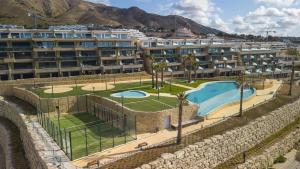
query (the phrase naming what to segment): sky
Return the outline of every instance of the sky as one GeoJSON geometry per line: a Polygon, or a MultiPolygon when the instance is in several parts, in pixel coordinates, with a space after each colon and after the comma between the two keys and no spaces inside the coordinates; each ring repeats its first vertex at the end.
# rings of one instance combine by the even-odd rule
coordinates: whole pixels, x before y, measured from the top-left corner
{"type": "Polygon", "coordinates": [[[104,3],[107,5],[123,8],[128,8],[134,6],[136,6],[148,12],[163,15],[175,14],[192,19],[200,24],[218,29],[228,33],[249,34],[261,35],[266,36],[268,30],[270,35],[283,36],[300,36],[300,0],[86,0],[96,3],[104,3]]]}

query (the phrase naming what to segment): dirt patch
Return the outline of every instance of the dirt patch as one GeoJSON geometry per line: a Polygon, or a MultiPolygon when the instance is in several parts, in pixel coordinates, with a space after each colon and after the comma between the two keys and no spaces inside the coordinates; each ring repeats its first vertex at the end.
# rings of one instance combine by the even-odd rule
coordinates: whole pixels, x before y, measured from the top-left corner
{"type": "Polygon", "coordinates": [[[57,93],[63,93],[68,92],[73,90],[73,88],[69,87],[64,87],[57,86],[53,87],[53,91],[52,88],[44,90],[44,93],[51,94],[52,92],[56,94],[57,93]]]}
{"type": "Polygon", "coordinates": [[[107,83],[93,83],[86,85],[82,87],[82,90],[89,91],[94,91],[92,90],[97,91],[109,90],[114,88],[114,85],[113,85],[109,83],[105,84],[107,83]]]}

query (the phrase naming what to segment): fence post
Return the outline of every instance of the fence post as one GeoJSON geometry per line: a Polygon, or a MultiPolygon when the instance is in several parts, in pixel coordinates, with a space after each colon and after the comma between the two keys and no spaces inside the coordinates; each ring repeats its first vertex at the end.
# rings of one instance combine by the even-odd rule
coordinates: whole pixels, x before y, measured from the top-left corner
{"type": "Polygon", "coordinates": [[[65,142],[65,147],[67,156],[68,155],[68,151],[67,138],[66,128],[64,128],[65,142]]]}
{"type": "Polygon", "coordinates": [[[69,135],[70,149],[70,156],[71,162],[73,160],[72,147],[72,142],[71,131],[69,131],[69,135]]]}
{"type": "Polygon", "coordinates": [[[86,153],[86,157],[88,154],[88,144],[87,135],[86,128],[84,129],[85,135],[85,139],[86,153]]]}
{"type": "Polygon", "coordinates": [[[135,130],[134,128],[135,132],[135,138],[137,138],[137,124],[136,115],[135,117],[135,130]]]}

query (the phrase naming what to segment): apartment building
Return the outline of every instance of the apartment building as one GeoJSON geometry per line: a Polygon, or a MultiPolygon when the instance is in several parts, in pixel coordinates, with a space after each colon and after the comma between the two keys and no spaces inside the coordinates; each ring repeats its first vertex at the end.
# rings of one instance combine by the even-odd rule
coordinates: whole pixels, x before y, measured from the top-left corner
{"type": "Polygon", "coordinates": [[[143,51],[145,60],[145,68],[147,71],[151,71],[151,66],[152,60],[153,58],[155,62],[159,62],[166,61],[168,66],[167,72],[172,72],[173,75],[184,76],[186,69],[183,65],[185,56],[192,55],[196,58],[196,62],[199,62],[198,70],[193,71],[193,76],[201,77],[209,77],[217,75],[232,75],[236,74],[244,68],[238,66],[238,52],[234,51],[232,47],[234,44],[230,43],[226,43],[223,39],[219,39],[215,38],[211,39],[166,39],[152,38],[148,38],[141,41],[141,47],[143,51]],[[152,59],[148,59],[151,57],[152,59]]]}
{"type": "Polygon", "coordinates": [[[85,74],[101,74],[138,72],[143,70],[143,61],[138,50],[136,33],[132,30],[91,31],[85,30],[38,30],[16,29],[0,29],[0,80],[8,80],[38,77],[50,77],[73,76],[85,74]]]}
{"type": "Polygon", "coordinates": [[[245,42],[240,44],[239,51],[239,57],[242,61],[241,65],[245,67],[246,71],[250,73],[271,73],[275,71],[279,73],[280,71],[281,73],[281,67],[279,64],[279,59],[278,55],[283,48],[281,47],[284,46],[277,43],[276,42],[276,46],[272,45],[271,43],[251,42],[245,42]]]}

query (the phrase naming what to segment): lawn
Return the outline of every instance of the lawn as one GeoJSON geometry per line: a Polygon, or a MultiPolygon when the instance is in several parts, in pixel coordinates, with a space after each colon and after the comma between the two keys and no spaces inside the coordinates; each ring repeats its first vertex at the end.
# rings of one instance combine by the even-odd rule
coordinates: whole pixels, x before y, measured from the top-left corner
{"type": "MultiPolygon", "coordinates": [[[[135,99],[124,98],[123,102],[125,106],[131,109],[139,111],[153,112],[163,110],[169,109],[177,107],[178,102],[176,97],[170,97],[160,96],[159,98],[156,96],[149,96],[151,97],[135,99]]],[[[147,81],[145,82],[123,83],[115,84],[115,88],[111,90],[105,91],[98,91],[94,93],[95,95],[105,97],[118,102],[122,104],[122,99],[120,98],[111,97],[110,95],[113,93],[119,92],[127,90],[139,90],[154,94],[158,94],[158,90],[152,88],[152,81],[147,81]]],[[[45,89],[41,88],[33,89],[33,93],[34,92],[43,98],[54,98],[70,96],[89,94],[92,94],[92,92],[85,91],[80,88],[82,87],[73,87],[73,90],[68,92],[56,94],[50,94],[44,93],[45,89]]],[[[188,89],[172,85],[166,84],[165,83],[164,87],[160,88],[159,93],[169,93],[176,96],[177,93],[187,91],[188,89]]]]}
{"type": "Polygon", "coordinates": [[[176,79],[172,81],[174,82],[174,83],[190,87],[195,88],[200,87],[198,86],[204,83],[209,82],[211,81],[209,80],[204,80],[200,79],[196,80],[193,80],[192,83],[188,83],[188,81],[183,79],[176,79]]]}
{"type": "MultiPolygon", "coordinates": [[[[133,137],[124,134],[124,132],[119,129],[112,126],[111,123],[105,123],[93,115],[86,113],[81,113],[79,114],[69,115],[65,115],[60,118],[60,124],[63,132],[66,128],[67,134],[70,130],[71,134],[72,152],[72,159],[76,159],[93,153],[125,143],[134,139],[133,137]],[[86,135],[85,133],[86,130],[86,135]]],[[[51,120],[58,126],[58,122],[57,117],[53,117],[51,120]]],[[[67,136],[67,142],[69,140],[67,136]]],[[[64,135],[63,140],[65,141],[64,135]]]]}
{"type": "Polygon", "coordinates": [[[76,86],[78,87],[73,87],[72,86],[73,90],[67,92],[61,93],[53,93],[53,96],[52,93],[47,93],[43,92],[47,89],[41,88],[37,88],[30,90],[42,98],[57,98],[71,96],[82,95],[91,93],[92,92],[82,90],[80,86],[76,86]]]}

